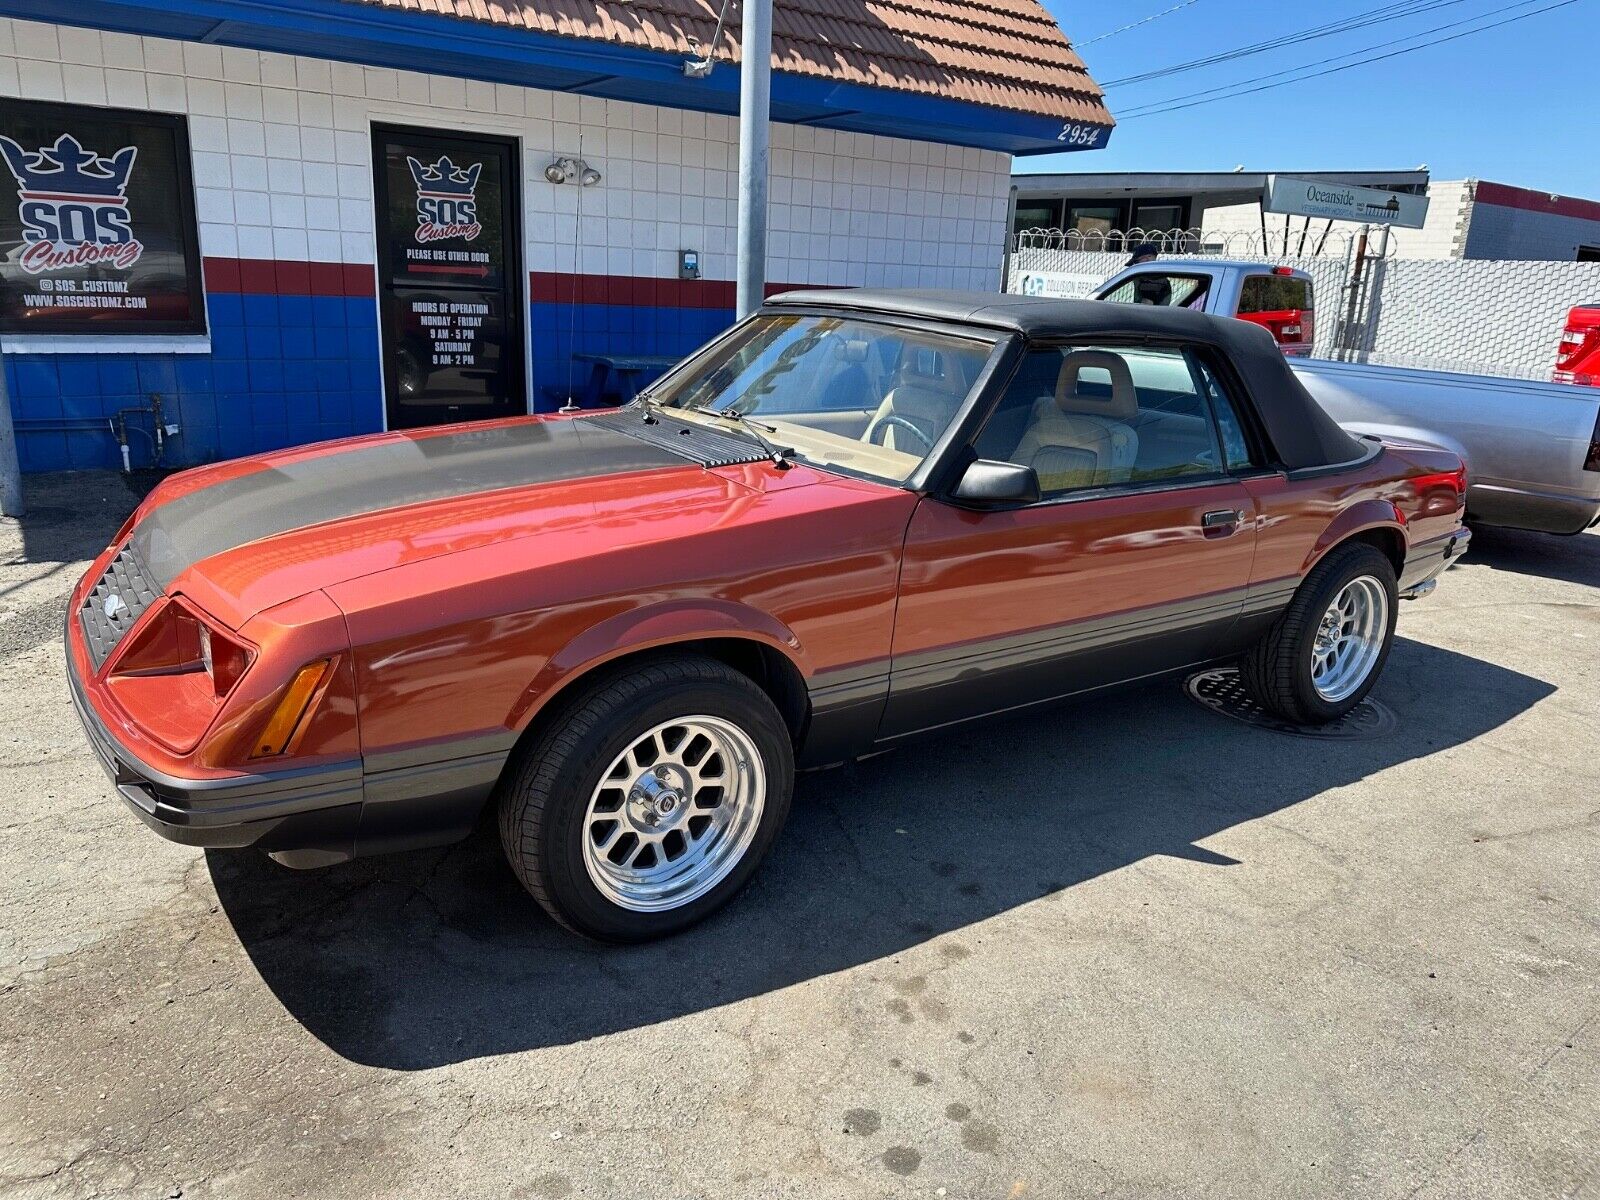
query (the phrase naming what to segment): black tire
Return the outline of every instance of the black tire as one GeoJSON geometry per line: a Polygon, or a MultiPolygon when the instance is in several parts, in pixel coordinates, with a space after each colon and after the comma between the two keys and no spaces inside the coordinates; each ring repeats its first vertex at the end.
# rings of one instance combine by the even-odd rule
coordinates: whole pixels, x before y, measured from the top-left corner
{"type": "Polygon", "coordinates": [[[498,797],[499,830],[506,857],[522,884],[552,918],[571,931],[600,941],[630,943],[667,936],[693,925],[724,905],[745,886],[782,828],[790,806],[794,775],[792,742],[784,721],[770,697],[749,677],[710,657],[685,654],[649,659],[618,674],[608,674],[576,695],[507,768],[498,797]],[[584,862],[585,814],[603,772],[638,738],[661,723],[692,714],[706,714],[737,725],[753,742],[765,772],[767,793],[753,837],[732,870],[709,891],[674,909],[650,912],[632,910],[604,895],[591,878],[584,862]]]}
{"type": "Polygon", "coordinates": [[[1286,609],[1256,644],[1241,658],[1241,680],[1257,703],[1284,720],[1301,725],[1327,724],[1345,715],[1364,699],[1381,674],[1392,646],[1398,603],[1396,577],[1392,563],[1381,551],[1367,543],[1346,543],[1331,550],[1303,580],[1286,609]],[[1344,586],[1365,575],[1378,580],[1387,598],[1387,624],[1378,655],[1359,688],[1334,703],[1320,695],[1312,680],[1313,650],[1320,621],[1344,586]]]}

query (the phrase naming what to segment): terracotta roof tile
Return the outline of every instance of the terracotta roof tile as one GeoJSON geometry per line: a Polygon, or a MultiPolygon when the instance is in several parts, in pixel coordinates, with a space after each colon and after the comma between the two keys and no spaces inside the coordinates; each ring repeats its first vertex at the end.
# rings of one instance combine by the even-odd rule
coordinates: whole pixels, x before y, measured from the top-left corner
{"type": "MultiPolygon", "coordinates": [[[[1035,0],[775,0],[773,62],[776,70],[935,96],[1054,118],[1112,125],[1102,94],[1057,24],[1035,0]]],[[[719,0],[351,0],[385,7],[433,13],[551,34],[684,55],[701,52],[716,30],[719,0]]],[[[739,3],[735,0],[717,57],[719,61],[738,62],[739,3]]]]}

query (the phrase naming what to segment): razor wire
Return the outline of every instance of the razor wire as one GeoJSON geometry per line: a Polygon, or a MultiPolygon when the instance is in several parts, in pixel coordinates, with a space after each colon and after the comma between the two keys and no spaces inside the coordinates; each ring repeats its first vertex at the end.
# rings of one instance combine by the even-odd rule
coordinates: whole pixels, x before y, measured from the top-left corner
{"type": "Polygon", "coordinates": [[[1354,304],[1347,289],[1361,232],[1336,230],[1324,241],[1314,229],[1304,244],[1317,253],[1300,253],[1300,229],[1290,230],[1286,255],[1284,231],[1208,231],[1198,229],[1095,231],[1026,229],[1013,236],[1006,290],[1019,293],[1035,290],[1042,278],[1075,287],[1069,294],[1086,296],[1127,265],[1132,248],[1144,243],[1156,245],[1164,259],[1219,259],[1293,267],[1311,274],[1316,302],[1314,355],[1375,364],[1549,381],[1568,309],[1600,301],[1600,263],[1525,260],[1401,259],[1395,255],[1395,239],[1370,238],[1354,304]]]}

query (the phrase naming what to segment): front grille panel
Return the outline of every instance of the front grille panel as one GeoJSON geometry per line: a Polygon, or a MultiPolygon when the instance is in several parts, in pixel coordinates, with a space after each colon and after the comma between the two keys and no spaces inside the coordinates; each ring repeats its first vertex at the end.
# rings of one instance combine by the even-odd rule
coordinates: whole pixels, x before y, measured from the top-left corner
{"type": "Polygon", "coordinates": [[[121,549],[83,602],[79,615],[88,648],[97,670],[160,593],[128,544],[121,549]],[[118,602],[107,608],[112,596],[117,596],[118,602]]]}

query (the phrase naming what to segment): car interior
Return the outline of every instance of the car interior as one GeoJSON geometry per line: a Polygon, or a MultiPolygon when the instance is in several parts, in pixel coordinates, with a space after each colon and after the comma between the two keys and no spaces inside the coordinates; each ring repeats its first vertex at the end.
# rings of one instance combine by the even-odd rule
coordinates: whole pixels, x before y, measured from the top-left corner
{"type": "MultiPolygon", "coordinates": [[[[990,345],[837,318],[780,319],[764,337],[754,337],[685,390],[697,407],[732,408],[773,424],[779,436],[809,458],[895,479],[907,478],[953,420],[989,357],[990,345]]],[[[1063,346],[1030,351],[975,444],[978,456],[1030,466],[1038,473],[1043,494],[1216,473],[1221,459],[1201,380],[1181,349],[1063,346]]]]}
{"type": "Polygon", "coordinates": [[[1220,461],[1210,416],[1185,355],[1179,350],[1066,348],[1031,351],[976,442],[978,456],[1034,467],[1045,495],[1064,491],[1216,473],[1220,461]]]}

